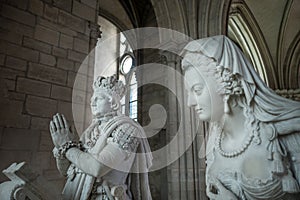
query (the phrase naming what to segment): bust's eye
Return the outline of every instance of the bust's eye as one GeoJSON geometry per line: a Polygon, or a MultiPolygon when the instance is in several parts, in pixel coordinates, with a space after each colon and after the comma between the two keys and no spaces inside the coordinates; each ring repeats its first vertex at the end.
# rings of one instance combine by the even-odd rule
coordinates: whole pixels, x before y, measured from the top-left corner
{"type": "Polygon", "coordinates": [[[193,91],[198,95],[200,95],[201,94],[203,90],[203,86],[197,85],[196,85],[193,87],[193,91]]]}
{"type": "Polygon", "coordinates": [[[95,101],[95,97],[91,97],[90,102],[91,100],[91,103],[95,101]]]}
{"type": "Polygon", "coordinates": [[[98,98],[97,96],[97,99],[102,100],[105,98],[103,96],[99,96],[98,98]]]}

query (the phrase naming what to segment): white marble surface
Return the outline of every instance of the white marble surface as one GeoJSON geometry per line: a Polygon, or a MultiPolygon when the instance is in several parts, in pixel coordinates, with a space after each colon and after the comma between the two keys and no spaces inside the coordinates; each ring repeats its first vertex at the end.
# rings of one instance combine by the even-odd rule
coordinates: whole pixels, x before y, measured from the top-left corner
{"type": "Polygon", "coordinates": [[[300,150],[300,103],[286,99],[277,95],[263,83],[248,60],[233,42],[225,36],[216,36],[190,42],[183,52],[182,67],[185,73],[186,87],[188,94],[188,105],[194,109],[199,119],[210,123],[210,127],[206,152],[207,162],[206,178],[207,196],[211,199],[273,199],[291,196],[290,199],[297,199],[296,195],[300,192],[299,187],[300,182],[298,157],[300,150]]]}

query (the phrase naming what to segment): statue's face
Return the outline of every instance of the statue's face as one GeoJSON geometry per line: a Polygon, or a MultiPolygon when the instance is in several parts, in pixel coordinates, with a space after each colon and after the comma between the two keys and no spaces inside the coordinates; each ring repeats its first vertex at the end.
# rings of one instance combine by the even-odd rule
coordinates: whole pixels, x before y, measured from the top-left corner
{"type": "Polygon", "coordinates": [[[111,102],[109,96],[107,95],[103,92],[97,92],[96,94],[95,92],[91,98],[91,110],[93,115],[98,116],[102,116],[108,113],[112,112],[111,102]]]}
{"type": "MultiPolygon", "coordinates": [[[[207,66],[202,66],[198,63],[197,67],[193,66],[193,63],[183,62],[183,65],[187,64],[190,65],[185,72],[185,79],[186,83],[185,86],[187,90],[188,94],[188,106],[194,108],[200,120],[205,121],[218,121],[223,117],[224,110],[223,96],[218,93],[217,90],[219,86],[213,74],[214,73],[210,73],[204,72],[200,69],[207,69],[207,66]]],[[[209,67],[216,67],[216,64],[213,62],[208,65],[215,65],[209,67]]]]}

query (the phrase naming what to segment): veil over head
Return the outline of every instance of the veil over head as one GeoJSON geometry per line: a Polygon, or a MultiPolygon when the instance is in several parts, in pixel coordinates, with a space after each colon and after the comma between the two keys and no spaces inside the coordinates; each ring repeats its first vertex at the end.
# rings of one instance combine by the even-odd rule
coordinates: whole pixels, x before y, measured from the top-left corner
{"type": "Polygon", "coordinates": [[[247,104],[253,108],[253,113],[258,120],[268,123],[270,122],[274,124],[276,130],[279,135],[287,134],[300,131],[300,103],[298,102],[287,99],[278,95],[273,91],[263,82],[254,69],[251,63],[237,46],[230,39],[223,35],[211,37],[192,41],[186,45],[182,53],[183,54],[187,52],[196,53],[200,53],[215,60],[218,65],[228,69],[234,74],[238,76],[241,81],[247,104]]]}

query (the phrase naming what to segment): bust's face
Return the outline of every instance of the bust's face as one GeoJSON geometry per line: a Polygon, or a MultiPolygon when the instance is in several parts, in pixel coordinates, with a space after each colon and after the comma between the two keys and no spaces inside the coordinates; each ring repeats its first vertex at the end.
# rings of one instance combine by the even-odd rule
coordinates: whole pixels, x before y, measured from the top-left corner
{"type": "Polygon", "coordinates": [[[112,112],[111,102],[110,101],[109,96],[102,92],[97,92],[96,94],[95,92],[91,98],[91,110],[93,115],[95,116],[99,116],[99,117],[111,112],[112,112]]]}
{"type": "MultiPolygon", "coordinates": [[[[189,62],[184,62],[183,60],[183,65],[190,65],[185,72],[185,86],[188,93],[188,106],[194,108],[200,120],[205,121],[216,121],[220,120],[223,115],[224,111],[224,107],[223,98],[217,91],[218,87],[219,87],[213,74],[213,73],[204,72],[203,68],[206,69],[207,67],[203,65],[215,65],[209,67],[216,67],[216,64],[214,62],[206,63],[208,62],[198,63],[196,68],[196,63],[189,62]]],[[[189,56],[184,58],[185,61],[189,58],[189,56]]]]}

